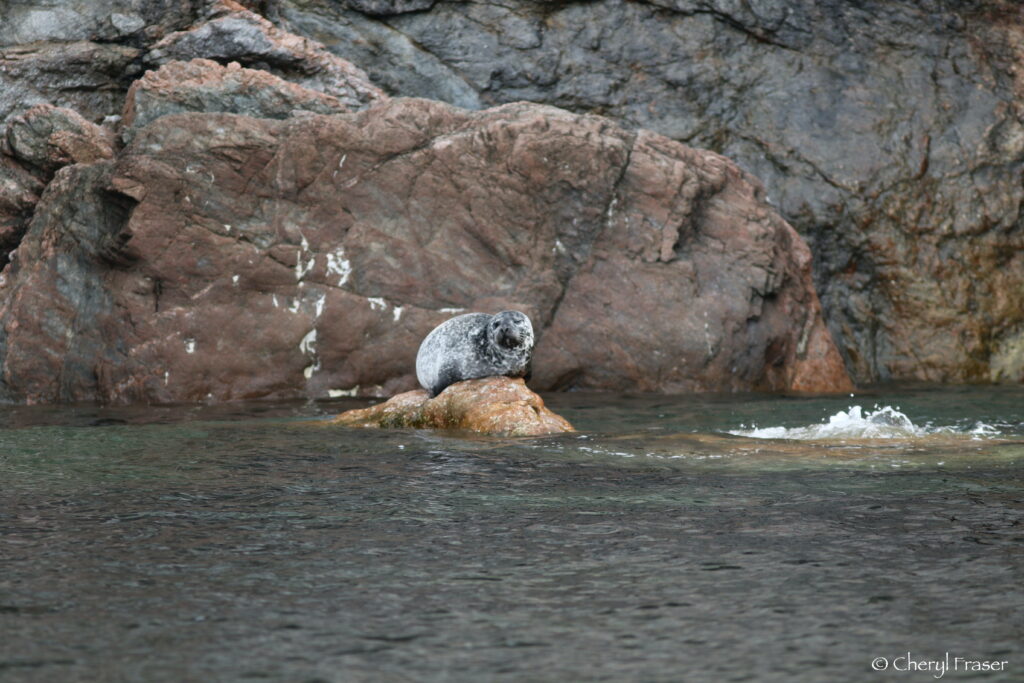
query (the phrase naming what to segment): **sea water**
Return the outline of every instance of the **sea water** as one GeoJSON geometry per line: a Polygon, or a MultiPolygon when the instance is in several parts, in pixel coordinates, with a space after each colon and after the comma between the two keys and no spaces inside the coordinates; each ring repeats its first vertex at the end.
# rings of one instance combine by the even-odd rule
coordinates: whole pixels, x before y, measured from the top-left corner
{"type": "Polygon", "coordinates": [[[552,437],[511,439],[417,431],[354,430],[316,425],[315,419],[367,401],[134,408],[5,408],[0,414],[0,681],[866,681],[886,679],[1020,681],[1024,672],[1024,386],[962,388],[887,388],[831,397],[751,395],[647,396],[556,394],[545,399],[580,431],[552,437]]]}

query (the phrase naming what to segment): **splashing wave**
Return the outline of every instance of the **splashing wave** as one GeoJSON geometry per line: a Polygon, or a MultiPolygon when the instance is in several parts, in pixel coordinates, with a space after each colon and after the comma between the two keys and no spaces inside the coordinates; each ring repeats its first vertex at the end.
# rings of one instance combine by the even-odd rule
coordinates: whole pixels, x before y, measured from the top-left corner
{"type": "Polygon", "coordinates": [[[946,427],[916,426],[907,415],[890,406],[879,407],[866,411],[860,406],[852,406],[846,411],[841,411],[829,417],[827,422],[803,427],[773,427],[742,429],[728,431],[734,435],[755,438],[812,440],[846,438],[855,439],[906,439],[940,433],[961,433],[981,437],[995,436],[1000,433],[995,427],[978,422],[969,430],[946,427]]]}

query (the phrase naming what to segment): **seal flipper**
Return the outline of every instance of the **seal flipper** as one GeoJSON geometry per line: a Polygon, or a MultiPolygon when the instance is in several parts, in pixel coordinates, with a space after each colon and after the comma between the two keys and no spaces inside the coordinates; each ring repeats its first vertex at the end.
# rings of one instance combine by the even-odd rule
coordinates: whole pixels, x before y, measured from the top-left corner
{"type": "Polygon", "coordinates": [[[430,389],[430,398],[436,397],[439,393],[452,384],[459,380],[459,376],[455,366],[452,364],[446,364],[441,368],[436,381],[430,389]]]}

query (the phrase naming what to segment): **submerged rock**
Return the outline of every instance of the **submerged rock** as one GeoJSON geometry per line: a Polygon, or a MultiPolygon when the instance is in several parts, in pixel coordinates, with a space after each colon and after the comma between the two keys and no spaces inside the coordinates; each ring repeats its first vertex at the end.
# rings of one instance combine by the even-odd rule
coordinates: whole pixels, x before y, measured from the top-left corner
{"type": "Polygon", "coordinates": [[[521,378],[491,377],[481,379],[467,380],[450,385],[433,399],[422,389],[402,393],[381,404],[367,408],[347,411],[326,422],[333,424],[358,427],[445,429],[477,432],[482,434],[516,436],[534,436],[575,431],[570,423],[545,407],[542,398],[527,388],[521,378]]]}

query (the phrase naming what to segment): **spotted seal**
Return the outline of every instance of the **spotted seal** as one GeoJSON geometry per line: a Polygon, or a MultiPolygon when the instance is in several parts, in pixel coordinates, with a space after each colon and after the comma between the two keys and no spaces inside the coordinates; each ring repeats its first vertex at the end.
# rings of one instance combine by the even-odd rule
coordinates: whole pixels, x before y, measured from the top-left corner
{"type": "Polygon", "coordinates": [[[419,383],[434,397],[450,384],[463,380],[493,376],[529,377],[534,341],[534,335],[530,318],[523,313],[509,310],[490,315],[483,313],[472,313],[456,316],[434,328],[421,343],[416,360],[416,372],[419,383]]]}

